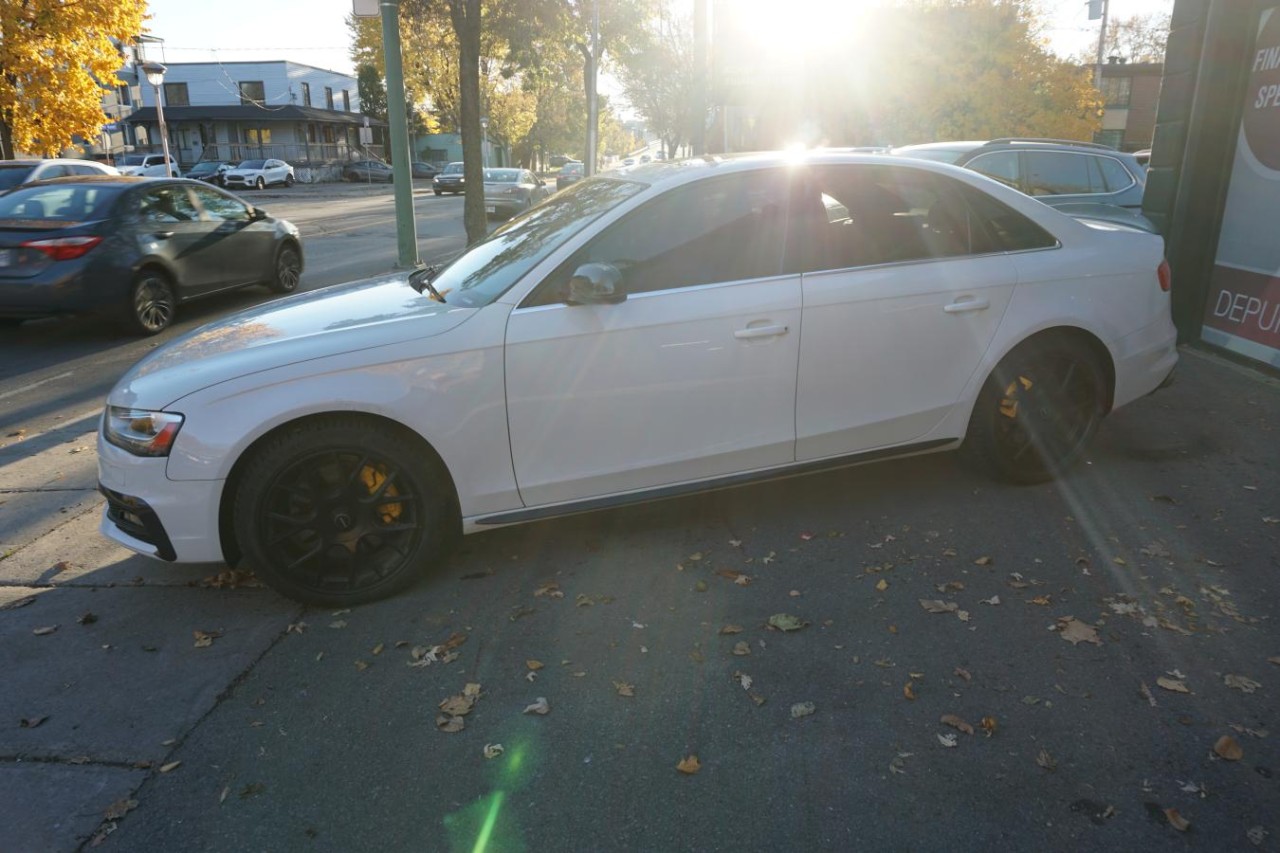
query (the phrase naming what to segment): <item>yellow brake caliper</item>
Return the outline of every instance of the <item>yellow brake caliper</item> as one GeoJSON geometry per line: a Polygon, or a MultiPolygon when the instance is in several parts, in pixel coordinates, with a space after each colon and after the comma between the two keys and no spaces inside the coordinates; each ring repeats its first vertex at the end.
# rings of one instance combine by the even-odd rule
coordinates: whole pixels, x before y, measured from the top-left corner
{"type": "Polygon", "coordinates": [[[1019,376],[1017,380],[1009,383],[1004,392],[1004,399],[1001,400],[999,408],[1001,414],[1012,419],[1017,417],[1018,407],[1017,395],[1019,383],[1025,391],[1030,389],[1034,383],[1024,376],[1019,376]]]}
{"type": "MultiPolygon", "coordinates": [[[[361,480],[371,494],[376,493],[386,479],[384,466],[375,467],[365,464],[360,473],[361,480]]],[[[402,505],[398,502],[380,504],[376,509],[380,515],[384,524],[390,524],[400,517],[402,510],[402,505]]],[[[399,493],[394,484],[390,484],[385,491],[387,497],[396,497],[399,493]]]]}

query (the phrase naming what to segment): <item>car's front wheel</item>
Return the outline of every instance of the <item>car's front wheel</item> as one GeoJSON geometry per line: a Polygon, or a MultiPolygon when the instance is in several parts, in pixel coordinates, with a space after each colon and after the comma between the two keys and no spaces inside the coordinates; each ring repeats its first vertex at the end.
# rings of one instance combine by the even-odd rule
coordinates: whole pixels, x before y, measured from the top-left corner
{"type": "Polygon", "coordinates": [[[144,335],[153,335],[162,331],[170,325],[176,313],[176,299],[171,282],[163,272],[155,269],[144,269],[135,279],[124,315],[125,324],[130,331],[144,335]]]}
{"type": "Polygon", "coordinates": [[[1066,471],[1083,456],[1106,411],[1108,382],[1099,359],[1089,348],[1067,337],[1053,337],[1029,340],[1010,352],[991,374],[979,395],[973,412],[966,441],[1001,479],[1028,485],[1048,481],[1066,471]]]}
{"type": "Polygon", "coordinates": [[[260,191],[265,189],[266,184],[264,178],[260,175],[256,180],[255,185],[256,189],[260,191]]]}
{"type": "Polygon", "coordinates": [[[438,189],[434,189],[434,195],[438,197],[442,196],[442,191],[438,189]]]}
{"type": "Polygon", "coordinates": [[[346,606],[380,599],[401,591],[420,579],[429,565],[446,553],[457,516],[441,478],[424,456],[423,448],[395,429],[351,417],[335,416],[306,421],[273,437],[254,451],[234,492],[234,534],[251,570],[274,589],[289,598],[320,606],[346,606]]]}
{"type": "Polygon", "coordinates": [[[288,174],[285,179],[284,183],[286,187],[292,187],[295,183],[295,176],[292,174],[288,174]]]}
{"type": "Polygon", "coordinates": [[[276,254],[273,276],[270,281],[270,287],[275,292],[285,294],[295,291],[299,285],[302,266],[301,254],[293,245],[283,245],[276,254]]]}

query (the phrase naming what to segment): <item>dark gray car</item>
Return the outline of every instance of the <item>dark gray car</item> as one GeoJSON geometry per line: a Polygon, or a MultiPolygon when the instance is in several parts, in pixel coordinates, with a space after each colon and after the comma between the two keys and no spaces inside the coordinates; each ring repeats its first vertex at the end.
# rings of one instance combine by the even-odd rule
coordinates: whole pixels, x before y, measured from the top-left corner
{"type": "Polygon", "coordinates": [[[180,303],[217,292],[263,283],[280,294],[297,289],[302,269],[302,250],[297,228],[211,185],[194,180],[111,176],[62,178],[30,184],[0,196],[0,325],[13,325],[25,319],[64,313],[99,313],[114,316],[137,334],[155,334],[170,325],[180,303]]]}

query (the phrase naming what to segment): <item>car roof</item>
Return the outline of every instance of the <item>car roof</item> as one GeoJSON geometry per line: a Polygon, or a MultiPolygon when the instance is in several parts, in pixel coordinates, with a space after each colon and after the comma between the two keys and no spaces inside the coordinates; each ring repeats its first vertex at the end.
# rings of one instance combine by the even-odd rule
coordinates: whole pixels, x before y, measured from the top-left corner
{"type": "Polygon", "coordinates": [[[208,183],[180,178],[172,178],[156,176],[142,176],[103,174],[66,176],[35,181],[22,185],[26,187],[65,184],[93,184],[126,185],[167,183],[180,183],[208,189],[208,183]]]}

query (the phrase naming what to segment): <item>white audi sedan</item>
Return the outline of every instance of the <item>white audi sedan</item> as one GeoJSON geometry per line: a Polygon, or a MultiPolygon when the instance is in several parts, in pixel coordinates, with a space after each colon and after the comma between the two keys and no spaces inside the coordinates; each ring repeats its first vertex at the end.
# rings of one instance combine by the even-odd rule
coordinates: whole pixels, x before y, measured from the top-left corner
{"type": "Polygon", "coordinates": [[[1079,221],[971,171],[925,161],[818,152],[649,164],[580,182],[498,230],[442,269],[362,281],[291,297],[219,321],[173,341],[139,362],[110,393],[99,439],[104,534],[135,551],[169,561],[240,561],[283,594],[311,603],[342,605],[377,599],[409,586],[464,532],[881,459],[968,446],[1004,480],[1025,483],[1047,480],[1079,459],[1105,414],[1161,387],[1177,362],[1162,238],[1114,224],[1079,221]]]}

